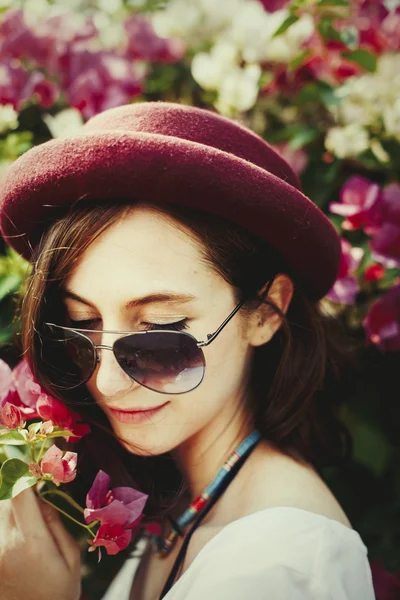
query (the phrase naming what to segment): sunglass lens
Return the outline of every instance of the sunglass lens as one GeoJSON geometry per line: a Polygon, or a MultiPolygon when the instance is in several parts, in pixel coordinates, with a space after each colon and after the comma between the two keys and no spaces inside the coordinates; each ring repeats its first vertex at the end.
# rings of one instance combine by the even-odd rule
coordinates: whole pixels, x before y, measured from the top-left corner
{"type": "Polygon", "coordinates": [[[51,325],[47,325],[47,334],[42,347],[42,356],[43,366],[54,385],[63,389],[71,389],[87,381],[93,373],[96,365],[96,355],[90,340],[78,332],[72,331],[51,325]]]}
{"type": "Polygon", "coordinates": [[[197,387],[203,379],[205,362],[203,353],[192,336],[186,333],[168,331],[162,332],[150,331],[143,334],[128,335],[117,340],[114,345],[115,355],[122,369],[137,382],[150,389],[158,392],[176,394],[188,392],[197,387]]]}

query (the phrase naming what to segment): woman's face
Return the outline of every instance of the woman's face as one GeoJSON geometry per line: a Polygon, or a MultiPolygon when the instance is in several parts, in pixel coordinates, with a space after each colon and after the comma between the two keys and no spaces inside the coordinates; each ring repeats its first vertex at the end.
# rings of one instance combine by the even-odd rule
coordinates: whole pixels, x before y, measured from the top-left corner
{"type": "MultiPolygon", "coordinates": [[[[149,324],[164,325],[184,320],[185,330],[199,341],[204,340],[219,327],[235,306],[231,287],[202,260],[198,245],[186,234],[174,225],[174,220],[149,207],[138,206],[106,231],[86,250],[66,284],[66,288],[82,300],[66,297],[65,301],[69,317],[76,328],[83,327],[75,321],[93,321],[83,326],[91,329],[133,331],[145,330],[149,324]],[[164,301],[146,303],[141,306],[125,308],[129,302],[153,294],[169,292],[193,295],[193,300],[169,303],[164,301]]],[[[86,385],[92,396],[108,417],[113,429],[128,450],[140,454],[160,454],[178,447],[197,435],[218,436],[234,421],[238,427],[244,418],[243,409],[248,368],[254,349],[249,343],[243,318],[239,311],[209,346],[203,348],[206,364],[205,378],[196,389],[184,394],[162,394],[144,387],[131,380],[118,365],[112,352],[108,350],[98,350],[100,361],[93,375],[86,385]],[[165,404],[163,408],[151,414],[123,418],[112,409],[129,410],[156,408],[165,404]]],[[[120,335],[106,333],[98,343],[110,346],[120,335]]]]}

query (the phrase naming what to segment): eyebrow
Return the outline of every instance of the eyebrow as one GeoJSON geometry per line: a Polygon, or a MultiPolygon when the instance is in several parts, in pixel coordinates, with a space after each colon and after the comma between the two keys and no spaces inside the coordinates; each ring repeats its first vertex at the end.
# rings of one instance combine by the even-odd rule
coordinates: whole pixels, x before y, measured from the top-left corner
{"type": "MultiPolygon", "coordinates": [[[[164,302],[166,304],[179,304],[191,302],[198,299],[197,297],[191,294],[181,294],[179,293],[166,291],[164,292],[153,293],[141,298],[132,299],[125,304],[124,309],[128,310],[132,308],[137,308],[148,304],[164,302]]],[[[68,289],[63,289],[62,292],[63,298],[70,298],[93,308],[97,308],[95,306],[68,289]]]]}

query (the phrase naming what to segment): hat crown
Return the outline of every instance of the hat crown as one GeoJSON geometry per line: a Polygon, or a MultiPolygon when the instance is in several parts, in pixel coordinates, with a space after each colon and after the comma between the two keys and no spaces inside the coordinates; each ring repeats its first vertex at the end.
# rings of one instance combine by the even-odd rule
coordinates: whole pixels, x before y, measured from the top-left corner
{"type": "Polygon", "coordinates": [[[302,188],[297,176],[285,160],[278,154],[276,150],[258,135],[245,127],[216,113],[196,107],[176,103],[160,102],[142,102],[109,109],[91,118],[82,128],[82,133],[114,131],[147,133],[174,137],[208,146],[223,151],[250,162],[275,175],[298,189],[302,188]]]}

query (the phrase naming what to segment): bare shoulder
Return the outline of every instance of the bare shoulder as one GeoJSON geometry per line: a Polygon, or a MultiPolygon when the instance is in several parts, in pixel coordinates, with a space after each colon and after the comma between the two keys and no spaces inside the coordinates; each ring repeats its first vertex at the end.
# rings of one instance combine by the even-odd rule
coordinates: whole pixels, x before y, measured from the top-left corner
{"type": "Polygon", "coordinates": [[[298,508],[325,516],[337,521],[350,528],[352,527],[344,511],[332,492],[311,464],[300,462],[284,454],[265,443],[259,446],[254,454],[252,463],[240,482],[242,489],[237,491],[243,499],[241,507],[242,514],[238,518],[263,509],[282,506],[298,508]]]}

